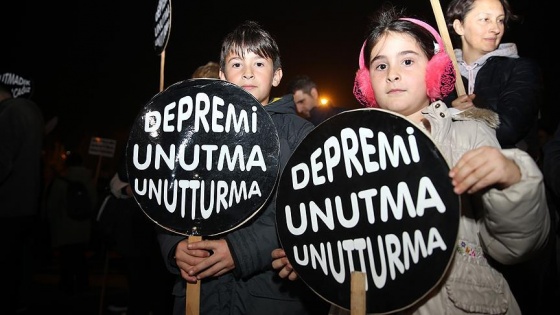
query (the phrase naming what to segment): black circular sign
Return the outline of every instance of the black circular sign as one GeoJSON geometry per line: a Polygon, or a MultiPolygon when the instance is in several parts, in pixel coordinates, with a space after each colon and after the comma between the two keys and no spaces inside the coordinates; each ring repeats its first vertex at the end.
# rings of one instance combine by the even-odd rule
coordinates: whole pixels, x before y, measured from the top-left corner
{"type": "Polygon", "coordinates": [[[156,223],[169,230],[183,235],[216,235],[236,228],[254,215],[272,194],[279,170],[279,141],[276,129],[271,118],[260,103],[249,93],[235,85],[222,80],[210,79],[191,79],[174,84],[153,97],[138,115],[131,130],[126,149],[127,172],[136,200],[146,215],[156,223]]]}
{"type": "Polygon", "coordinates": [[[425,296],[440,280],[451,262],[458,231],[460,212],[460,198],[455,194],[448,174],[449,168],[444,158],[429,136],[403,116],[382,109],[357,109],[338,114],[319,125],[303,140],[289,160],[279,180],[276,220],[279,238],[294,269],[305,283],[320,296],[331,303],[350,310],[351,293],[351,272],[358,271],[366,273],[366,308],[368,313],[388,313],[406,308],[425,296]]]}
{"type": "Polygon", "coordinates": [[[165,51],[170,36],[171,24],[171,0],[159,0],[155,16],[155,25],[154,29],[155,41],[155,49],[157,54],[160,55],[165,51]]]}

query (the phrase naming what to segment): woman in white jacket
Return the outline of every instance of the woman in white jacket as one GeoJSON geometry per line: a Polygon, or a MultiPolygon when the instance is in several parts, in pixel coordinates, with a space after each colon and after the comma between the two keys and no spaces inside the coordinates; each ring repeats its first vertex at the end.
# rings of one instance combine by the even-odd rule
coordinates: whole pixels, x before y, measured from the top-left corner
{"type": "MultiPolygon", "coordinates": [[[[451,168],[449,175],[456,193],[461,196],[461,216],[455,255],[441,282],[423,298],[401,313],[412,314],[522,314],[505,278],[488,263],[493,259],[504,264],[512,264],[525,260],[546,243],[550,223],[541,172],[530,156],[519,149],[501,149],[494,133],[499,120],[495,113],[486,109],[471,108],[463,112],[451,111],[440,99],[453,89],[454,73],[451,61],[443,49],[442,39],[430,25],[415,19],[405,18],[392,7],[390,10],[380,11],[360,53],[360,68],[357,73],[354,90],[355,95],[364,106],[382,108],[403,115],[426,131],[438,146],[451,168]]],[[[279,270],[280,277],[298,278],[281,248],[273,251],[273,267],[279,270]]],[[[330,314],[343,314],[348,312],[333,305],[330,314]]]]}

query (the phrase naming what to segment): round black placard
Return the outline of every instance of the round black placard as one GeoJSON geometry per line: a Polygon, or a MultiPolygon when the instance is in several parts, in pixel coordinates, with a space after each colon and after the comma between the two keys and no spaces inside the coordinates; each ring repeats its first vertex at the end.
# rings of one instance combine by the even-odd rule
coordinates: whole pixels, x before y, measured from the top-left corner
{"type": "Polygon", "coordinates": [[[159,225],[171,231],[185,235],[216,235],[236,228],[254,215],[272,194],[279,170],[279,141],[277,132],[272,120],[264,108],[252,95],[235,85],[222,80],[208,79],[193,79],[176,83],[153,97],[137,116],[130,133],[126,150],[127,172],[136,200],[147,216],[159,225]]]}
{"type": "Polygon", "coordinates": [[[154,26],[155,45],[154,46],[157,54],[160,55],[165,51],[167,44],[169,40],[171,28],[171,19],[172,15],[171,10],[171,0],[159,0],[158,3],[155,16],[155,28],[154,26]]]}
{"type": "Polygon", "coordinates": [[[345,309],[350,309],[350,283],[352,270],[366,273],[366,307],[368,313],[388,313],[406,308],[426,295],[441,279],[451,261],[458,232],[460,209],[459,197],[453,192],[447,163],[429,136],[403,116],[379,109],[356,109],[336,115],[316,127],[298,147],[288,162],[280,178],[277,199],[277,229],[281,244],[298,275],[309,287],[326,300],[345,309]]]}

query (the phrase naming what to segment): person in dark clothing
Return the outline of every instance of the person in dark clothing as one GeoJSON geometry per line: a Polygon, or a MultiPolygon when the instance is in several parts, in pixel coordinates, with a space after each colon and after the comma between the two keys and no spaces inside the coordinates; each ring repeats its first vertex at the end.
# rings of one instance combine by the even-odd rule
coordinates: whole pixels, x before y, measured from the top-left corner
{"type": "Polygon", "coordinates": [[[82,156],[77,152],[67,153],[63,171],[52,180],[47,189],[45,205],[50,229],[51,247],[60,254],[60,289],[67,294],[75,294],[85,290],[89,287],[89,273],[86,253],[90,245],[92,229],[92,218],[87,218],[83,220],[76,220],[69,216],[67,208],[69,204],[67,192],[69,183],[65,180],[77,181],[83,183],[87,190],[92,206],[97,203],[97,191],[93,182],[92,171],[84,166],[82,156]]]}
{"type": "MultiPolygon", "coordinates": [[[[543,145],[543,161],[542,165],[543,175],[547,192],[548,203],[551,213],[551,219],[553,224],[554,230],[553,236],[555,240],[554,244],[557,244],[560,230],[560,125],[559,123],[551,139],[543,145]]],[[[545,275],[549,277],[550,285],[544,293],[549,301],[554,301],[558,297],[558,293],[560,289],[560,278],[558,260],[558,249],[550,251],[552,263],[552,267],[549,274],[545,275]]]]}
{"type": "MultiPolygon", "coordinates": [[[[552,196],[557,199],[556,205],[560,207],[560,123],[558,126],[552,138],[543,145],[543,172],[545,183],[550,190],[552,196]]],[[[559,213],[555,212],[556,216],[554,222],[558,223],[559,217],[559,213]]],[[[559,211],[560,209],[555,209],[559,211]]]]}
{"type": "Polygon", "coordinates": [[[0,247],[2,251],[0,258],[0,275],[2,291],[0,295],[0,313],[10,315],[15,313],[18,307],[20,287],[23,283],[26,263],[23,256],[28,252],[35,223],[39,214],[39,206],[42,189],[41,160],[45,126],[42,112],[35,102],[26,98],[13,98],[10,88],[0,82],[0,133],[2,140],[0,147],[0,247]]]}
{"type": "Polygon", "coordinates": [[[128,180],[124,159],[117,172],[110,181],[110,190],[115,199],[110,199],[109,207],[104,209],[105,215],[111,218],[112,232],[109,238],[114,244],[116,250],[124,262],[128,290],[126,310],[127,315],[167,315],[171,313],[173,305],[173,299],[170,293],[173,286],[174,277],[166,269],[162,258],[159,254],[159,246],[157,241],[155,224],[143,212],[132,196],[132,192],[128,180]]]}
{"type": "Polygon", "coordinates": [[[527,152],[537,159],[540,152],[538,137],[538,115],[543,102],[544,88],[541,70],[536,61],[529,58],[519,57],[516,43],[501,43],[508,22],[517,20],[518,16],[513,13],[507,0],[452,0],[447,7],[445,19],[452,39],[458,48],[454,50],[463,82],[466,87],[466,95],[457,95],[456,91],[445,98],[445,103],[458,109],[464,109],[470,106],[488,108],[499,114],[500,124],[496,131],[498,140],[503,149],[517,147],[527,152]]]}
{"type": "Polygon", "coordinates": [[[320,105],[319,95],[316,83],[308,76],[304,75],[297,75],[288,85],[288,92],[293,95],[298,115],[308,120],[316,126],[328,118],[344,111],[344,108],[336,107],[329,104],[325,105],[320,105]]]}
{"type": "MultiPolygon", "coordinates": [[[[185,295],[186,281],[190,283],[201,281],[200,302],[200,314],[205,315],[216,314],[326,314],[328,305],[301,282],[293,283],[280,279],[272,269],[270,252],[279,245],[275,224],[275,198],[270,198],[258,213],[245,225],[214,238],[191,243],[183,236],[160,232],[158,237],[167,268],[174,274],[179,276],[174,289],[175,305],[173,315],[184,315],[186,306],[185,295]]],[[[282,72],[279,50],[275,41],[270,34],[254,21],[246,21],[226,36],[222,43],[220,62],[220,78],[242,87],[254,96],[270,115],[277,130],[280,142],[280,166],[283,167],[296,147],[313,128],[311,123],[296,115],[292,94],[270,103],[270,91],[280,83],[282,72]]]]}
{"type": "MultiPolygon", "coordinates": [[[[451,94],[445,101],[447,105],[459,109],[463,109],[473,106],[488,108],[498,114],[500,123],[496,131],[497,138],[502,148],[519,148],[527,152],[538,162],[540,158],[540,143],[538,137],[538,117],[544,96],[541,70],[535,60],[518,56],[517,46],[513,43],[501,43],[508,22],[519,18],[513,13],[507,0],[451,0],[447,7],[445,17],[451,37],[457,43],[455,53],[460,72],[466,86],[466,95],[451,94]]],[[[545,314],[553,300],[547,296],[553,277],[548,276],[556,267],[551,259],[556,249],[554,233],[552,223],[548,244],[540,253],[527,261],[512,265],[503,265],[496,262],[497,269],[504,274],[524,314],[545,314]]]]}

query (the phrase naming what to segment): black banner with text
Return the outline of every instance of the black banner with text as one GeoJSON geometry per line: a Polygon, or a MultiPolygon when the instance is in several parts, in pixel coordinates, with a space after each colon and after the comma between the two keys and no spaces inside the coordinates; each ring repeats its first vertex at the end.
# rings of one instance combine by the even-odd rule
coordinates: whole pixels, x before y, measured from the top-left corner
{"type": "Polygon", "coordinates": [[[356,109],[334,116],[316,127],[304,140],[291,157],[280,178],[277,199],[277,228],[281,243],[294,269],[305,283],[324,299],[343,308],[350,309],[350,288],[351,272],[360,271],[366,274],[366,305],[368,313],[386,313],[403,309],[425,296],[440,280],[450,264],[458,231],[460,211],[459,198],[453,191],[447,163],[429,136],[403,116],[379,109],[356,109]]]}

